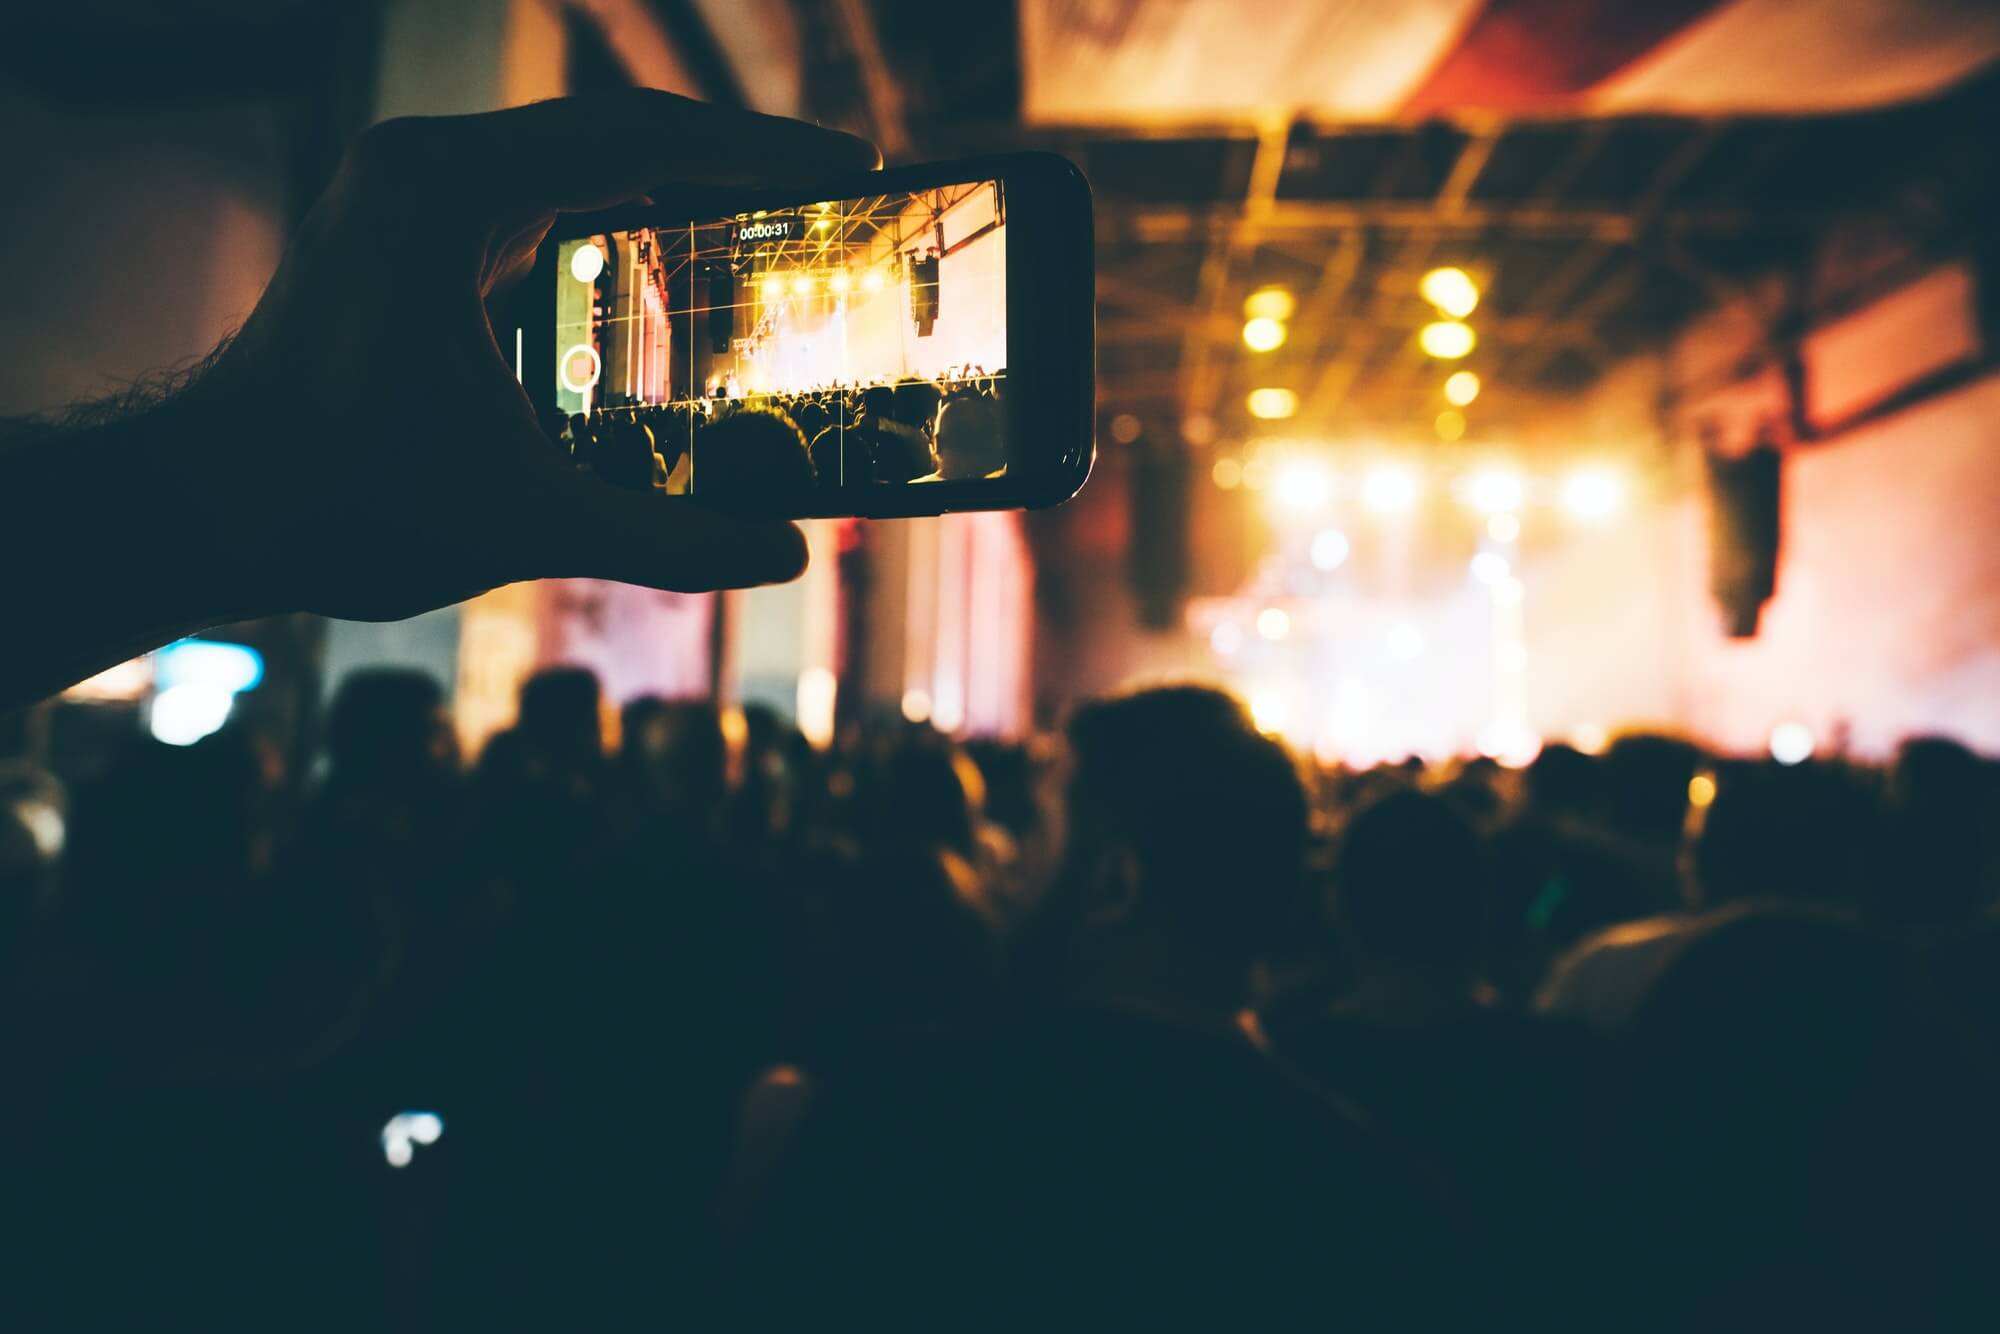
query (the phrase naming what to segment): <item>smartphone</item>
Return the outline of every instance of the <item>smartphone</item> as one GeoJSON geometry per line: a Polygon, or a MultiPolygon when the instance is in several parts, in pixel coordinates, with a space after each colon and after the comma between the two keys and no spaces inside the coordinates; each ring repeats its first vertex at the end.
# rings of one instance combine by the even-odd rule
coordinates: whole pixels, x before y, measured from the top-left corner
{"type": "Polygon", "coordinates": [[[688,195],[557,219],[513,308],[516,372],[555,444],[607,482],[735,512],[784,517],[887,517],[1054,506],[1080,489],[1094,461],[1094,236],[1088,186],[1073,164],[1050,154],[1020,154],[890,169],[796,191],[748,196],[688,195]]]}

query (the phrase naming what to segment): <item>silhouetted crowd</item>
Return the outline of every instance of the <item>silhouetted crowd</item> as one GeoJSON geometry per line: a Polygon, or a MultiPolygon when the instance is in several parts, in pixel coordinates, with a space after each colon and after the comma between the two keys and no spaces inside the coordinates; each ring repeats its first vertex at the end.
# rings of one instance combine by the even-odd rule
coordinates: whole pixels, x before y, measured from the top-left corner
{"type": "Polygon", "coordinates": [[[934,381],[914,378],[859,387],[838,386],[807,392],[732,397],[726,393],[688,403],[608,407],[546,423],[546,428],[577,464],[615,485],[785,511],[815,491],[918,482],[978,480],[1003,475],[1009,463],[1001,371],[989,376],[976,369],[934,381]]]}
{"type": "Polygon", "coordinates": [[[551,669],[526,682],[517,720],[463,766],[441,688],[421,674],[380,668],[348,677],[326,717],[321,762],[301,775],[251,729],[231,728],[184,749],[137,739],[67,800],[61,849],[28,817],[23,778],[0,834],[7,1006],[7,1308],[12,1328],[1363,1329],[1994,1328],[2000,793],[1994,765],[1945,740],[1910,741],[1890,765],[1729,761],[1665,735],[1625,736],[1598,757],[1553,745],[1519,773],[1485,761],[1307,772],[1219,692],[1164,687],[1083,707],[1059,738],[961,743],[896,718],[852,723],[821,751],[772,710],[642,698],[613,713],[589,672],[551,669]],[[439,1133],[386,1161],[384,1126],[406,1112],[433,1112],[439,1133]]]}

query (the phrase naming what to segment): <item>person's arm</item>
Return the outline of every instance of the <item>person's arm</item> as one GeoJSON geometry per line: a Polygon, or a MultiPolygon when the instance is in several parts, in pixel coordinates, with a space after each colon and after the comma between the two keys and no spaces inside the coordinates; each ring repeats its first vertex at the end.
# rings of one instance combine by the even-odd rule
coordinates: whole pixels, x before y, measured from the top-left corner
{"type": "Polygon", "coordinates": [[[291,610],[363,619],[399,619],[515,579],[591,575],[683,591],[787,580],[804,568],[805,544],[792,524],[746,522],[614,488],[575,468],[544,435],[489,326],[484,298],[526,271],[556,215],[682,188],[807,183],[873,167],[879,158],[866,142],[796,122],[726,110],[643,89],[599,98],[559,100],[487,115],[390,121],[363,134],[293,239],[279,270],[244,329],[183,386],[49,422],[0,423],[0,564],[6,651],[0,654],[0,711],[37,699],[125,658],[211,624],[291,610]]]}

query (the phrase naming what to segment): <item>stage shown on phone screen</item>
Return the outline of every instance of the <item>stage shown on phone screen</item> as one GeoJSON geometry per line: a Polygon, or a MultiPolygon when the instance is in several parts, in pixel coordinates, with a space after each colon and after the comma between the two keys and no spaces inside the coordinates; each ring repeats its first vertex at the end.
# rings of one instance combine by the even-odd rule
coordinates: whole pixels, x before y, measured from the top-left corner
{"type": "Polygon", "coordinates": [[[619,484],[773,509],[808,499],[814,490],[978,480],[1006,476],[1006,200],[1001,182],[982,181],[914,192],[824,202],[673,227],[611,232],[563,241],[556,256],[556,400],[565,417],[564,442],[582,464],[619,484]]]}

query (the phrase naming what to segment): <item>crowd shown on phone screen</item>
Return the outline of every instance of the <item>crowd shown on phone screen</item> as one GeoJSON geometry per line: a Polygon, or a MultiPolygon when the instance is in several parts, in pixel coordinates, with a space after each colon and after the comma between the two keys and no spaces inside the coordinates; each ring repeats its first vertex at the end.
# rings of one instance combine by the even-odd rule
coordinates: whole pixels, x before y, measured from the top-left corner
{"type": "Polygon", "coordinates": [[[1003,389],[1006,374],[970,367],[934,380],[917,378],[789,392],[745,395],[722,383],[711,396],[684,403],[604,408],[547,422],[548,431],[579,465],[617,486],[790,512],[814,505],[814,494],[880,485],[996,479],[1006,474],[1009,463],[1003,389]]]}
{"type": "Polygon", "coordinates": [[[1628,735],[1598,757],[1551,745],[1522,773],[1479,760],[1351,771],[1302,768],[1225,694],[1172,686],[1087,705],[1056,736],[963,743],[899,719],[856,719],[821,751],[773,711],[644,697],[612,712],[586,670],[548,670],[526,682],[516,723],[462,763],[441,686],[416,672],[381,668],[348,677],[326,719],[322,769],[293,773],[254,731],[230,728],[183,750],[137,740],[67,799],[65,850],[51,859],[20,812],[2,823],[10,1135],[29,1151],[5,1190],[19,1290],[104,1329],[215,1317],[262,1327],[779,1328],[1933,1328],[1993,1307],[1995,1044],[2000,1034],[1996,767],[1946,740],[1913,740],[1888,764],[1732,761],[1670,736],[1628,735]]]}

